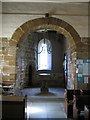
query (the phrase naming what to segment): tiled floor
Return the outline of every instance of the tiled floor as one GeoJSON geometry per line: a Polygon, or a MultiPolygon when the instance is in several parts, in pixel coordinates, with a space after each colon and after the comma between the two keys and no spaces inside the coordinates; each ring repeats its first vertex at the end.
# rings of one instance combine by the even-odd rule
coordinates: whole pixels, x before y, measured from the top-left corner
{"type": "Polygon", "coordinates": [[[40,89],[38,88],[29,88],[22,90],[22,95],[27,95],[27,107],[26,111],[27,113],[27,117],[28,119],[45,118],[66,118],[66,116],[64,106],[64,89],[56,88],[49,88],[49,93],[41,94],[40,89]]]}

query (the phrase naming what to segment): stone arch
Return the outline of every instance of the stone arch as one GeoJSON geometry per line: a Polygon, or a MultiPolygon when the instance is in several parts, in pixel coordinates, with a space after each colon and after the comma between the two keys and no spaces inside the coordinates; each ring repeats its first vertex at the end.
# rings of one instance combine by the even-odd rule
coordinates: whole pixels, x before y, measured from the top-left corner
{"type": "Polygon", "coordinates": [[[34,31],[37,30],[45,28],[48,28],[56,31],[64,35],[69,41],[71,46],[69,47],[73,48],[72,51],[73,53],[73,51],[78,52],[78,43],[79,43],[81,39],[78,33],[77,32],[71,25],[64,21],[60,19],[52,17],[48,17],[50,18],[39,18],[32,20],[28,21],[22,25],[18,28],[16,30],[13,34],[11,38],[10,43],[17,47],[18,44],[23,37],[29,33],[34,31]]]}
{"type": "Polygon", "coordinates": [[[50,18],[39,18],[32,20],[28,21],[22,25],[18,28],[16,30],[13,34],[11,38],[11,42],[14,42],[17,47],[17,45],[18,43],[23,36],[27,33],[34,31],[38,29],[42,29],[46,27],[47,28],[49,28],[61,33],[68,39],[69,39],[70,42],[72,46],[76,46],[77,49],[77,44],[80,40],[81,39],[78,33],[77,32],[71,25],[64,21],[60,19],[52,17],[48,17],[50,18]]]}

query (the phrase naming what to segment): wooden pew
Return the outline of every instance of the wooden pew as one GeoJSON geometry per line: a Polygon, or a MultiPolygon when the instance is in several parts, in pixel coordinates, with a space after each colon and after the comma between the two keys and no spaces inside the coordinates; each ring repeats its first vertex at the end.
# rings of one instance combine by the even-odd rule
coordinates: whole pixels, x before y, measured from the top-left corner
{"type": "Polygon", "coordinates": [[[85,95],[81,94],[83,95],[77,95],[76,98],[76,103],[77,115],[78,120],[79,119],[83,118],[81,119],[85,119],[85,106],[87,106],[89,113],[87,114],[89,114],[87,119],[89,120],[90,118],[90,95],[85,95]]]}
{"type": "MultiPolygon", "coordinates": [[[[90,90],[82,90],[81,88],[80,90],[72,90],[72,89],[68,90],[65,91],[65,110],[67,115],[67,118],[73,118],[73,117],[77,117],[77,111],[78,109],[76,108],[76,103],[75,102],[76,102],[76,97],[80,95],[90,95],[90,90]]],[[[80,104],[79,104],[80,105],[80,104]]],[[[80,107],[80,106],[79,107],[80,107]]]]}
{"type": "Polygon", "coordinates": [[[74,101],[74,95],[80,95],[81,93],[81,91],[79,90],[73,90],[69,89],[71,90],[66,90],[65,95],[65,109],[67,116],[67,118],[73,118],[73,113],[74,115],[73,111],[74,101]]]}
{"type": "Polygon", "coordinates": [[[84,108],[85,116],[85,120],[90,120],[90,104],[89,106],[85,105],[84,108]]]}
{"type": "Polygon", "coordinates": [[[82,90],[83,94],[82,92],[82,95],[90,95],[90,90],[82,90]]]}
{"type": "Polygon", "coordinates": [[[6,119],[19,120],[20,119],[21,120],[25,120],[25,109],[27,101],[26,103],[26,97],[17,96],[13,96],[12,94],[12,96],[8,95],[5,96],[4,94],[2,97],[2,120],[6,119]]]}
{"type": "Polygon", "coordinates": [[[67,118],[73,118],[73,97],[74,91],[72,90],[68,90],[67,93],[67,118]]]}

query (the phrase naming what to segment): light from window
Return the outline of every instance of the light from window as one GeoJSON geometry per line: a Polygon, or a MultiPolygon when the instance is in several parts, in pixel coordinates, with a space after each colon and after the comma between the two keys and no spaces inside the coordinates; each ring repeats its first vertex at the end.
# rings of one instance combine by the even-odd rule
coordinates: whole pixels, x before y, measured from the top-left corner
{"type": "Polygon", "coordinates": [[[51,70],[51,44],[49,40],[45,39],[45,43],[43,42],[44,40],[43,39],[39,42],[38,47],[38,70],[51,70]]]}

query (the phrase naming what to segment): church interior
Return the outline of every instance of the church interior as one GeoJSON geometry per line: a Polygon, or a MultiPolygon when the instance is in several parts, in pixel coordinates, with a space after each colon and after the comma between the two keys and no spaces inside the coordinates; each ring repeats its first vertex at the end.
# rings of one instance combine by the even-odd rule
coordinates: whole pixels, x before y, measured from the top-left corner
{"type": "Polygon", "coordinates": [[[89,25],[89,15],[90,4],[88,0],[76,0],[78,1],[70,0],[23,0],[3,0],[0,4],[0,57],[0,108],[1,120],[6,120],[10,119],[15,120],[31,120],[44,119],[46,120],[50,119],[81,120],[89,120],[90,118],[90,65],[90,48],[89,25]]]}

